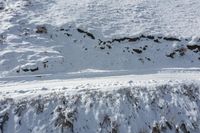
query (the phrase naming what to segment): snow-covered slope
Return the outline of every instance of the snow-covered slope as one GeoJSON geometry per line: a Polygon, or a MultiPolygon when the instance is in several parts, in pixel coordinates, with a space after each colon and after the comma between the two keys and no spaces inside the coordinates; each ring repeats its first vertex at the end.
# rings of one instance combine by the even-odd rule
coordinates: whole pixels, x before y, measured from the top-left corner
{"type": "Polygon", "coordinates": [[[200,109],[200,70],[200,0],[194,0],[75,0],[0,0],[0,133],[52,133],[63,132],[76,133],[187,133],[200,133],[200,117],[199,113],[200,109]]]}
{"type": "MultiPolygon", "coordinates": [[[[99,1],[95,0],[67,0],[69,1],[61,0],[25,0],[27,1],[19,0],[6,0],[5,3],[6,8],[10,8],[15,14],[18,20],[14,20],[18,23],[23,22],[31,24],[47,24],[57,26],[61,26],[67,23],[74,23],[79,26],[92,30],[98,30],[105,36],[126,36],[135,35],[142,32],[146,32],[150,34],[168,34],[178,36],[185,36],[190,37],[195,35],[198,36],[200,35],[199,31],[200,27],[199,8],[200,4],[198,0],[175,0],[177,1],[171,0],[166,1],[162,0],[136,0],[132,1],[128,0],[103,0],[99,1]]],[[[5,18],[10,19],[10,16],[5,18]]],[[[6,13],[13,13],[9,11],[6,13]]],[[[5,26],[10,24],[4,25],[5,26]]]]}
{"type": "Polygon", "coordinates": [[[125,133],[199,133],[200,129],[200,118],[199,114],[200,100],[200,79],[199,74],[192,74],[184,73],[180,74],[177,73],[173,74],[164,74],[142,75],[119,76],[109,77],[62,80],[33,81],[24,83],[7,83],[3,87],[1,83],[1,94],[4,98],[0,100],[0,132],[7,133],[25,133],[29,132],[36,133],[40,132],[49,133],[51,132],[70,133],[125,133]]]}
{"type": "Polygon", "coordinates": [[[7,1],[3,1],[3,7],[0,11],[1,20],[0,37],[0,70],[1,76],[40,74],[69,72],[87,69],[113,69],[118,70],[159,69],[165,67],[198,67],[200,64],[200,54],[199,17],[198,13],[199,1],[184,1],[179,0],[175,1],[164,1],[160,0],[152,1],[141,0],[137,1],[107,1],[81,0],[66,1],[62,0],[42,1],[36,0],[30,1],[16,0],[18,1],[11,0],[7,1]]]}

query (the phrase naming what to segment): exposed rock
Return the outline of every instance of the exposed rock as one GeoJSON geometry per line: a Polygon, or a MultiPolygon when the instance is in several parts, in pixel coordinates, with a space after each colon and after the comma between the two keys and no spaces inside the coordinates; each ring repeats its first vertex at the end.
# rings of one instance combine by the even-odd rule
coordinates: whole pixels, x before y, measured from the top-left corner
{"type": "Polygon", "coordinates": [[[181,131],[184,133],[189,133],[187,130],[186,126],[183,122],[180,127],[181,131]]]}
{"type": "Polygon", "coordinates": [[[3,2],[0,2],[0,10],[4,10],[5,9],[4,4],[3,2]]]}
{"type": "Polygon", "coordinates": [[[191,50],[196,50],[200,51],[200,45],[187,45],[187,48],[191,50]]]}
{"type": "Polygon", "coordinates": [[[40,34],[47,33],[47,28],[44,26],[37,26],[36,29],[36,33],[40,34]]]}
{"type": "Polygon", "coordinates": [[[180,43],[181,40],[177,38],[173,37],[165,37],[162,39],[169,41],[179,41],[180,43]]]}
{"type": "Polygon", "coordinates": [[[157,123],[152,129],[152,133],[161,133],[160,130],[159,125],[157,123]]]}
{"type": "Polygon", "coordinates": [[[174,58],[174,57],[176,53],[174,52],[171,53],[166,55],[167,57],[174,58]]]}
{"type": "Polygon", "coordinates": [[[84,33],[92,39],[96,39],[95,38],[93,34],[83,30],[79,28],[76,30],[81,33],[84,33]]]}
{"type": "Polygon", "coordinates": [[[142,50],[138,49],[132,49],[133,51],[139,54],[143,53],[142,52],[142,50]]]}
{"type": "Polygon", "coordinates": [[[156,37],[150,35],[148,35],[147,38],[152,40],[156,37]]]}
{"type": "Polygon", "coordinates": [[[39,70],[39,68],[37,67],[29,70],[32,72],[34,72],[39,70]]]}
{"type": "Polygon", "coordinates": [[[9,119],[9,114],[6,112],[4,115],[0,116],[0,129],[1,133],[5,132],[4,131],[4,127],[6,123],[9,119]]]}

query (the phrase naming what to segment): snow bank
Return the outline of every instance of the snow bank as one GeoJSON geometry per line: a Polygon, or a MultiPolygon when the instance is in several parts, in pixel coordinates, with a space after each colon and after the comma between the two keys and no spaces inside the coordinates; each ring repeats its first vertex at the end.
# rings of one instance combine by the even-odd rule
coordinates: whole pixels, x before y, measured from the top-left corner
{"type": "MultiPolygon", "coordinates": [[[[0,101],[0,133],[9,133],[14,132],[18,133],[25,132],[44,132],[48,133],[52,132],[87,133],[106,133],[110,132],[115,133],[150,133],[148,132],[157,133],[190,133],[200,133],[200,125],[199,127],[200,119],[199,113],[200,107],[200,85],[198,81],[190,81],[183,83],[171,81],[165,84],[156,84],[150,83],[144,86],[129,86],[98,89],[92,88],[86,88],[83,90],[71,91],[67,89],[62,93],[54,93],[37,97],[32,99],[27,98],[19,100],[13,99],[5,99],[0,101]]],[[[132,84],[131,80],[129,84],[132,84]]]]}

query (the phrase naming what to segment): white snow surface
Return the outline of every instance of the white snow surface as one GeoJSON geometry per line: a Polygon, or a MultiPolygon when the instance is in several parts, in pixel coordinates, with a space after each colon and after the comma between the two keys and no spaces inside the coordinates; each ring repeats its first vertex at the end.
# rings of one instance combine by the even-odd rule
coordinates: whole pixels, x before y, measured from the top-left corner
{"type": "Polygon", "coordinates": [[[200,66],[200,23],[199,10],[200,4],[199,0],[170,0],[166,1],[162,0],[136,0],[132,1],[128,0],[102,0],[100,1],[94,0],[12,0],[0,1],[2,7],[0,11],[0,76],[3,77],[21,75],[44,74],[50,74],[81,71],[87,69],[112,70],[136,70],[141,69],[141,71],[145,69],[150,71],[162,69],[163,67],[168,68],[180,67],[187,68],[200,66]],[[42,34],[38,32],[43,28],[42,34]]]}
{"type": "Polygon", "coordinates": [[[200,26],[200,0],[194,0],[82,0],[0,0],[0,133],[66,133],[170,133],[200,133],[200,26]]]}
{"type": "Polygon", "coordinates": [[[7,133],[44,132],[48,133],[53,132],[67,132],[71,133],[75,132],[86,133],[106,133],[110,132],[119,133],[130,133],[134,132],[139,133],[158,133],[154,131],[165,133],[173,133],[177,131],[181,133],[185,133],[189,132],[194,133],[199,133],[200,129],[199,123],[200,123],[199,109],[200,103],[200,78],[198,73],[158,73],[160,74],[131,75],[83,78],[55,80],[50,79],[38,80],[36,77],[35,81],[24,81],[18,82],[10,80],[10,82],[4,82],[0,83],[1,91],[0,110],[0,123],[1,131],[7,133]]]}
{"type": "Polygon", "coordinates": [[[19,11],[17,15],[24,17],[18,21],[27,21],[27,19],[29,23],[38,23],[54,25],[59,26],[65,25],[67,23],[74,23],[78,26],[84,27],[93,30],[101,31],[102,34],[109,37],[114,36],[120,36],[118,35],[127,36],[134,35],[139,33],[144,32],[152,34],[166,34],[180,36],[199,36],[200,34],[199,32],[200,28],[199,8],[200,4],[198,0],[175,0],[177,1],[171,0],[110,0],[109,1],[105,0],[98,1],[96,0],[67,0],[69,1],[61,0],[37,0],[29,1],[16,0],[18,1],[9,0],[6,4],[14,10],[19,11]],[[21,10],[25,12],[22,12],[19,10],[23,7],[22,3],[28,6],[28,10],[21,10]],[[27,5],[30,4],[31,6],[27,5]]]}

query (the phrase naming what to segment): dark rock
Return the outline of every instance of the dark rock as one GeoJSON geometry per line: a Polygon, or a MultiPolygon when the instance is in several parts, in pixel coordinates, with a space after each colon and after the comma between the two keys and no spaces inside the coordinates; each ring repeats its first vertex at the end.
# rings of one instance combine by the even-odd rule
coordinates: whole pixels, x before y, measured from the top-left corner
{"type": "Polygon", "coordinates": [[[112,42],[120,42],[124,41],[133,42],[140,40],[140,38],[138,37],[131,38],[129,37],[123,37],[125,38],[121,38],[113,39],[112,42]]]}
{"type": "Polygon", "coordinates": [[[45,68],[47,68],[48,67],[47,63],[49,62],[47,61],[43,62],[44,69],[45,68]]]}
{"type": "Polygon", "coordinates": [[[165,122],[167,126],[170,130],[172,130],[172,126],[168,121],[165,122]]]}
{"type": "Polygon", "coordinates": [[[149,61],[151,61],[151,59],[147,57],[144,57],[149,61]]]}
{"type": "Polygon", "coordinates": [[[73,35],[71,34],[67,33],[63,33],[69,37],[73,35]]]}
{"type": "Polygon", "coordinates": [[[161,133],[158,125],[157,125],[153,127],[152,132],[153,133],[161,133]]]}
{"type": "Polygon", "coordinates": [[[187,50],[186,48],[180,48],[174,51],[177,52],[181,55],[179,56],[184,56],[187,50]]]}
{"type": "Polygon", "coordinates": [[[61,28],[60,31],[64,31],[64,28],[61,28]]]}
{"type": "Polygon", "coordinates": [[[159,43],[161,42],[157,39],[155,39],[154,42],[159,43]]]}
{"type": "Polygon", "coordinates": [[[30,69],[31,72],[34,72],[39,70],[39,68],[37,67],[33,69],[30,69]]]}
{"type": "Polygon", "coordinates": [[[57,127],[66,128],[70,128],[73,133],[73,123],[68,120],[64,114],[65,113],[60,112],[55,122],[55,126],[57,127]]]}
{"type": "Polygon", "coordinates": [[[100,45],[104,42],[102,40],[98,39],[99,43],[97,44],[100,45]]]}
{"type": "Polygon", "coordinates": [[[1,119],[0,124],[0,129],[1,133],[5,132],[4,131],[4,127],[6,123],[9,119],[9,114],[6,112],[4,115],[0,116],[0,121],[1,119]]]}
{"type": "Polygon", "coordinates": [[[177,38],[171,37],[165,37],[162,39],[169,41],[179,41],[180,43],[181,40],[177,38]]]}
{"type": "Polygon", "coordinates": [[[4,4],[3,2],[0,2],[0,10],[4,10],[5,9],[4,4]]]}
{"type": "Polygon", "coordinates": [[[21,69],[25,72],[28,72],[29,70],[30,69],[24,68],[23,70],[23,68],[21,69]]]}
{"type": "Polygon", "coordinates": [[[142,52],[142,50],[138,49],[132,49],[133,51],[139,54],[143,53],[142,52]]]}
{"type": "Polygon", "coordinates": [[[36,105],[36,113],[38,114],[43,112],[44,110],[44,104],[41,104],[39,101],[36,105]]]}
{"type": "Polygon", "coordinates": [[[176,53],[174,52],[171,53],[165,56],[172,58],[174,58],[174,57],[176,53]]]}
{"type": "Polygon", "coordinates": [[[19,69],[15,71],[18,73],[20,73],[20,69],[19,69]]]}
{"type": "Polygon", "coordinates": [[[149,47],[146,45],[141,49],[145,50],[149,47]]]}
{"type": "Polygon", "coordinates": [[[116,128],[112,128],[112,133],[118,133],[118,129],[116,128]]]}
{"type": "Polygon", "coordinates": [[[196,50],[200,51],[200,45],[187,45],[187,48],[190,50],[196,50]]]}
{"type": "Polygon", "coordinates": [[[26,105],[27,104],[23,103],[19,105],[18,105],[16,109],[14,111],[16,116],[17,115],[19,118],[22,114],[22,112],[26,109],[26,105]]]}
{"type": "Polygon", "coordinates": [[[44,26],[37,26],[36,29],[36,33],[40,34],[47,33],[47,28],[44,26]]]}
{"type": "Polygon", "coordinates": [[[156,37],[150,35],[148,35],[147,38],[152,40],[156,37]]]}
{"type": "Polygon", "coordinates": [[[83,33],[90,37],[91,39],[95,39],[94,35],[93,34],[83,30],[79,28],[76,30],[80,33],[83,33]]]}
{"type": "Polygon", "coordinates": [[[180,127],[181,131],[184,133],[189,133],[187,130],[186,126],[183,122],[180,127]]]}
{"type": "Polygon", "coordinates": [[[141,38],[146,38],[146,36],[142,34],[140,37],[141,38]]]}
{"type": "Polygon", "coordinates": [[[109,49],[113,48],[109,45],[106,45],[109,49]]]}
{"type": "Polygon", "coordinates": [[[102,49],[102,50],[106,48],[103,46],[101,46],[100,49],[102,49]]]}
{"type": "Polygon", "coordinates": [[[134,42],[140,40],[140,38],[138,37],[134,37],[136,38],[131,38],[130,37],[129,42],[134,42]]]}

